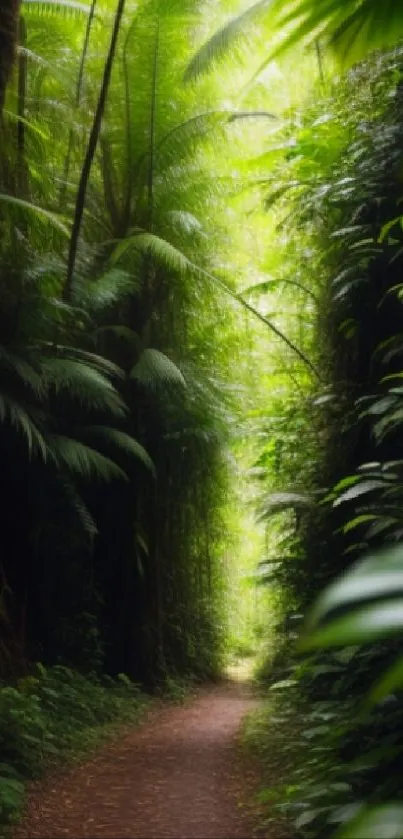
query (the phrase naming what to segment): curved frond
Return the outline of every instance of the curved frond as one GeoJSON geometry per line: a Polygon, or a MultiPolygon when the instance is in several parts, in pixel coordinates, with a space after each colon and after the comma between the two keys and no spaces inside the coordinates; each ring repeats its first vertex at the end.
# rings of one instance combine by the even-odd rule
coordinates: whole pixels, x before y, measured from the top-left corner
{"type": "MultiPolygon", "coordinates": [[[[66,360],[71,360],[83,363],[98,371],[104,376],[111,378],[123,379],[124,375],[122,369],[116,364],[108,359],[98,354],[76,347],[67,346],[58,344],[57,349],[66,360]]],[[[54,349],[54,345],[47,342],[43,344],[49,351],[54,349]]]]}
{"type": "Polygon", "coordinates": [[[88,15],[90,11],[91,7],[76,0],[23,0],[23,8],[24,12],[31,12],[37,15],[59,15],[64,14],[79,15],[83,14],[88,15]]]}
{"type": "Polygon", "coordinates": [[[128,480],[127,476],[123,470],[113,461],[93,448],[79,441],[60,435],[52,435],[49,439],[49,448],[56,463],[67,468],[71,472],[82,478],[89,480],[96,479],[105,481],[109,481],[117,478],[119,479],[128,480]]]}
{"type": "Polygon", "coordinates": [[[403,34],[403,9],[400,3],[390,0],[383,3],[381,12],[378,0],[346,0],[342,3],[332,0],[297,0],[297,2],[282,2],[275,29],[279,31],[286,27],[290,34],[282,41],[281,45],[271,57],[303,40],[312,40],[320,35],[329,41],[342,64],[349,65],[364,58],[371,50],[390,46],[396,43],[403,34]]]}
{"type": "Polygon", "coordinates": [[[56,214],[41,207],[20,198],[10,195],[4,193],[0,193],[0,201],[11,205],[21,210],[25,213],[32,214],[42,223],[47,222],[64,234],[64,236],[68,238],[70,234],[68,229],[56,214]]]}
{"type": "Polygon", "coordinates": [[[43,381],[41,376],[39,364],[36,369],[28,359],[3,346],[0,346],[0,370],[2,368],[15,377],[25,386],[37,395],[43,393],[44,387],[43,381]]]}
{"type": "Polygon", "coordinates": [[[63,392],[90,410],[105,411],[121,418],[126,412],[126,406],[118,393],[108,378],[99,371],[80,361],[67,358],[52,357],[43,362],[43,373],[47,383],[56,393],[63,392]]]}
{"type": "Polygon", "coordinates": [[[48,452],[47,446],[44,438],[35,423],[33,419],[23,407],[9,396],[5,394],[0,394],[0,422],[10,424],[26,442],[30,456],[33,454],[40,454],[45,462],[46,461],[48,452]]]}
{"type": "Polygon", "coordinates": [[[184,79],[188,81],[196,78],[202,74],[208,72],[216,62],[222,59],[235,44],[246,37],[247,26],[262,13],[264,13],[272,4],[272,0],[259,0],[241,14],[232,19],[222,27],[200,48],[187,67],[184,79]]]}
{"type": "Polygon", "coordinates": [[[153,256],[157,262],[172,270],[182,273],[186,272],[191,268],[191,264],[188,259],[180,250],[164,239],[154,234],[145,232],[139,232],[122,241],[116,248],[114,257],[116,261],[127,251],[134,248],[144,254],[153,256]]]}
{"type": "Polygon", "coordinates": [[[85,431],[93,436],[119,450],[123,453],[134,457],[142,462],[155,477],[155,467],[153,462],[145,448],[136,440],[128,434],[117,429],[110,428],[105,426],[88,426],[85,431]]]}
{"type": "Polygon", "coordinates": [[[186,381],[181,371],[174,362],[169,359],[165,354],[155,349],[150,348],[144,350],[139,360],[132,370],[130,375],[144,386],[151,389],[155,389],[162,385],[165,386],[186,387],[186,381]]]}
{"type": "Polygon", "coordinates": [[[102,277],[94,281],[83,280],[81,283],[76,280],[72,297],[73,301],[80,305],[84,305],[94,312],[101,312],[120,302],[125,298],[138,292],[139,288],[139,279],[125,271],[114,268],[105,273],[102,277]]]}

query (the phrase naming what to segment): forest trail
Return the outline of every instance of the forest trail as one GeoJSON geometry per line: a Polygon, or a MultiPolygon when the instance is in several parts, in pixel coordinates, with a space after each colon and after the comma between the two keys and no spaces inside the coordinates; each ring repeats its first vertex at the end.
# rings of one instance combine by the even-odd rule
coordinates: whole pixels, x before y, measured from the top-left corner
{"type": "Polygon", "coordinates": [[[76,839],[124,839],[248,839],[255,836],[255,821],[248,803],[255,787],[254,771],[238,753],[238,733],[244,716],[257,705],[248,684],[226,682],[198,692],[197,696],[181,706],[164,705],[151,710],[145,722],[137,728],[126,733],[121,740],[111,742],[99,749],[90,760],[57,776],[35,784],[29,794],[25,817],[13,832],[13,839],[37,839],[69,837],[76,839]]]}

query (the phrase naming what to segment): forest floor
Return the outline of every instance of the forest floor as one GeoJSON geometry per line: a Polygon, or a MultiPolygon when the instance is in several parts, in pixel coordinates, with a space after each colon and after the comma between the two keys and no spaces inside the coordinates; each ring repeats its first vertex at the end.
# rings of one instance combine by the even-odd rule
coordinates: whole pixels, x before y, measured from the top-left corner
{"type": "Polygon", "coordinates": [[[244,717],[258,705],[252,689],[243,682],[227,681],[218,685],[202,689],[180,706],[164,703],[154,705],[141,725],[103,746],[88,760],[56,775],[32,784],[28,794],[26,809],[22,820],[12,833],[13,839],[37,839],[69,837],[76,839],[199,839],[249,839],[259,835],[257,806],[253,804],[259,781],[259,772],[239,748],[239,734],[244,717]]]}

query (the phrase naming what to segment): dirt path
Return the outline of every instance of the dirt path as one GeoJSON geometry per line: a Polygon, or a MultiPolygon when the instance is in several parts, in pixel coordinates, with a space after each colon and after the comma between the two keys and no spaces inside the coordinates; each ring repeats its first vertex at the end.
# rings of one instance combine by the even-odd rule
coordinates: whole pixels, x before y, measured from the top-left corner
{"type": "Polygon", "coordinates": [[[106,745],[89,761],[56,778],[50,779],[33,789],[28,799],[26,817],[13,833],[14,839],[37,839],[69,837],[76,839],[124,839],[249,839],[254,836],[253,819],[245,804],[254,786],[253,770],[242,765],[237,747],[237,735],[243,718],[256,704],[247,687],[237,684],[224,684],[202,692],[185,706],[167,706],[153,710],[145,723],[125,736],[123,740],[106,745]]]}

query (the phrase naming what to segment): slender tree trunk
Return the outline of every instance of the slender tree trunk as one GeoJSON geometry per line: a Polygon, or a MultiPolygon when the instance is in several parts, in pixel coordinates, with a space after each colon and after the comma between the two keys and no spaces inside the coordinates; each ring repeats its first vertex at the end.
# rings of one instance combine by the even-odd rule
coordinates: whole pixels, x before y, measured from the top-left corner
{"type": "MultiPolygon", "coordinates": [[[[97,0],[92,0],[90,11],[88,18],[81,57],[76,89],[75,101],[74,105],[76,111],[80,107],[84,76],[84,70],[90,39],[92,25],[95,13],[97,0]]],[[[59,203],[60,209],[63,209],[70,169],[71,159],[74,141],[74,130],[70,127],[68,142],[67,153],[65,161],[62,182],[60,192],[59,203]]]]}
{"type": "Polygon", "coordinates": [[[0,117],[4,106],[6,88],[10,78],[14,64],[18,39],[18,28],[20,5],[20,0],[1,0],[0,7],[0,117]]]}
{"type": "Polygon", "coordinates": [[[115,57],[116,47],[125,5],[125,0],[119,0],[116,11],[112,35],[108,55],[106,60],[101,88],[92,126],[82,170],[77,194],[75,212],[70,242],[66,280],[63,295],[64,299],[68,301],[71,297],[78,244],[89,178],[99,138],[104,111],[115,57]]]}
{"type": "MultiPolygon", "coordinates": [[[[18,115],[19,119],[17,125],[17,192],[19,197],[27,198],[28,190],[28,175],[25,163],[25,125],[24,121],[25,115],[26,90],[27,80],[27,59],[26,55],[23,51],[20,55],[18,63],[18,115]]],[[[19,35],[20,45],[24,47],[26,43],[26,25],[23,17],[21,16],[19,22],[19,35]]]]}

